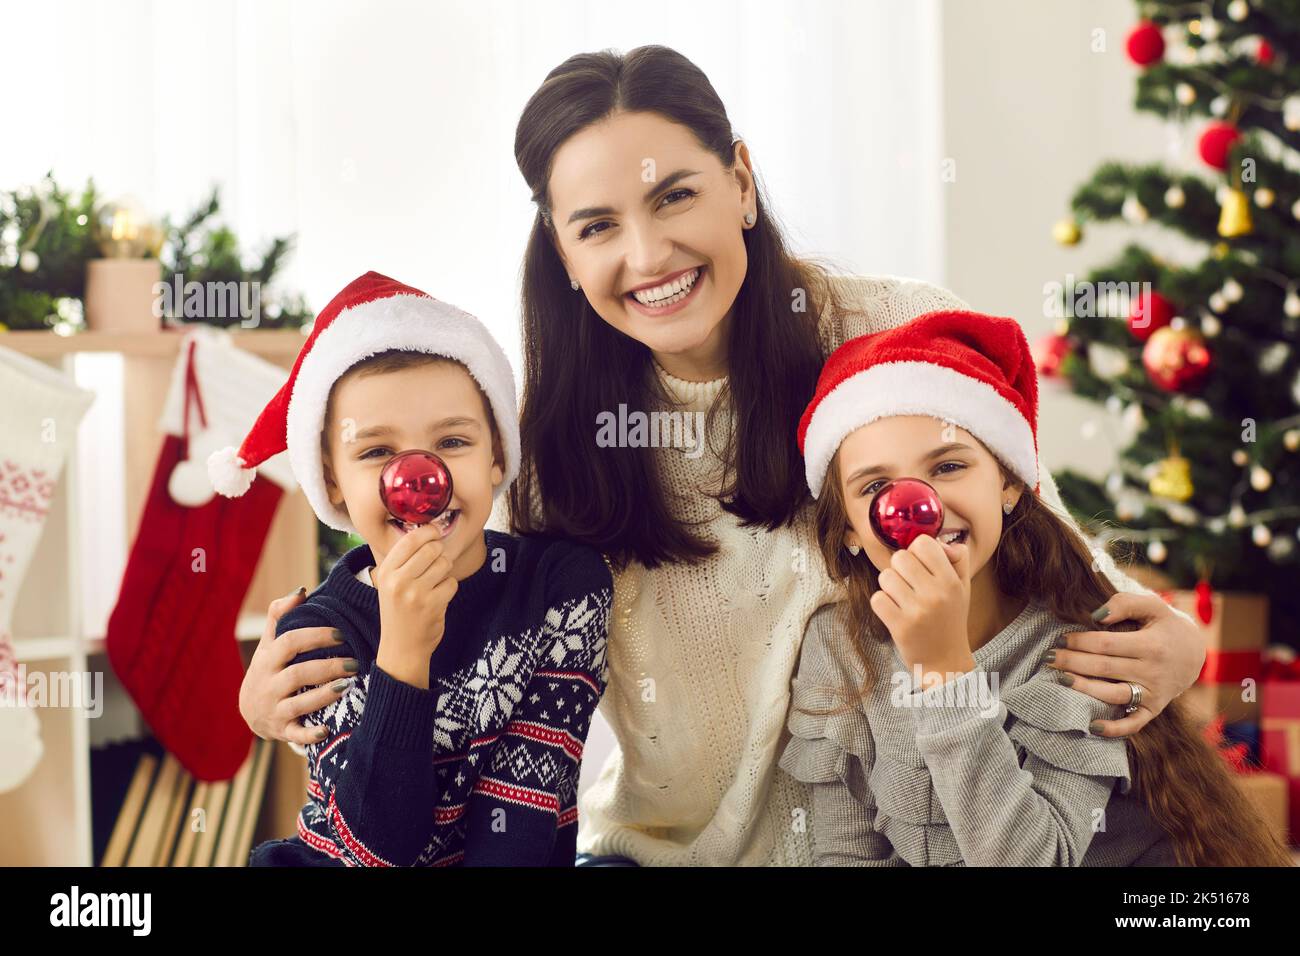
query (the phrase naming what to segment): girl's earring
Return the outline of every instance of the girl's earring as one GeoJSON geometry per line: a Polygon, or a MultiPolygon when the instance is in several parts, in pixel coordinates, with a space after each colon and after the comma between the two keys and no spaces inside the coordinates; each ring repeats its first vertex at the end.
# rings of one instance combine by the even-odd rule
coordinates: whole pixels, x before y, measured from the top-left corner
{"type": "Polygon", "coordinates": [[[859,545],[847,545],[847,549],[851,555],[856,556],[860,555],[861,548],[859,545]]]}
{"type": "Polygon", "coordinates": [[[752,226],[755,221],[755,215],[752,213],[746,213],[744,217],[744,221],[747,226],[752,226]]]}
{"type": "Polygon", "coordinates": [[[575,278],[570,280],[571,289],[575,291],[579,290],[580,286],[579,282],[575,278]]]}
{"type": "Polygon", "coordinates": [[[1014,508],[1014,503],[1010,501],[1005,501],[1002,507],[1004,515],[1009,515],[1014,508]]]}

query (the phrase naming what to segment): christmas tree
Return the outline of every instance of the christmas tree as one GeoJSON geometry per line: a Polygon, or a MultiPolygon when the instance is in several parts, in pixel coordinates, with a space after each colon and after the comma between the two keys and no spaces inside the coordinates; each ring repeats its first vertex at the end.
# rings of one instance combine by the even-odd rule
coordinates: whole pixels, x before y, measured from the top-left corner
{"type": "Polygon", "coordinates": [[[1239,0],[1193,3],[1143,1],[1125,49],[1138,70],[1135,106],[1187,129],[1196,144],[1196,169],[1173,171],[1160,164],[1105,163],[1072,197],[1072,214],[1054,227],[1056,241],[1074,246],[1090,222],[1117,220],[1133,225],[1137,241],[1164,227],[1192,240],[1194,252],[1173,263],[1135,242],[1077,283],[1062,283],[1057,331],[1036,347],[1040,373],[1101,404],[1117,421],[1122,447],[1117,468],[1099,482],[1068,470],[1057,475],[1063,499],[1105,546],[1162,571],[1179,586],[1267,593],[1271,601],[1272,640],[1296,644],[1300,610],[1300,291],[1300,0],[1239,0]]]}

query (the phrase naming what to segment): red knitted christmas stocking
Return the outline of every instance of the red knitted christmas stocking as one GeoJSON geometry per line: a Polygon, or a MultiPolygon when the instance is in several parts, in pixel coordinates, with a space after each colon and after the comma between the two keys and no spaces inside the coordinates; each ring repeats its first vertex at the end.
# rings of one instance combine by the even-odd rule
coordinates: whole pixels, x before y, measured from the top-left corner
{"type": "MultiPolygon", "coordinates": [[[[249,753],[253,737],[238,710],[238,694],[244,670],[235,635],[235,624],[283,489],[259,474],[245,496],[234,500],[215,495],[199,506],[180,504],[177,499],[194,502],[205,497],[182,479],[202,468],[202,460],[185,461],[189,437],[166,435],[134,545],[130,553],[119,598],[108,625],[107,648],[110,663],[160,741],[197,779],[212,781],[232,778],[249,753]]],[[[193,397],[203,418],[191,352],[186,377],[186,432],[188,436],[189,399],[193,397]]]]}

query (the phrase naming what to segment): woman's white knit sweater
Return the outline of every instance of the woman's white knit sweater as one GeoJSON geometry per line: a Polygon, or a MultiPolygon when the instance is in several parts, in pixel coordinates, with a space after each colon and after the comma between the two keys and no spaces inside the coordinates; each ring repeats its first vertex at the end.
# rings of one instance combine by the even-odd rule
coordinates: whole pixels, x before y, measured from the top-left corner
{"type": "MultiPolygon", "coordinates": [[[[579,804],[579,852],[630,856],[642,865],[811,865],[810,789],[776,767],[789,736],[786,725],[792,682],[807,621],[816,609],[841,597],[827,575],[816,540],[810,503],[791,526],[772,531],[743,527],[707,493],[720,489],[721,464],[708,446],[694,459],[681,449],[663,449],[662,473],[684,519],[706,521],[699,531],[719,542],[719,551],[703,564],[664,566],[651,571],[635,562],[617,576],[609,627],[609,685],[599,708],[619,744],[579,804]]],[[[818,322],[825,355],[851,337],[899,326],[930,310],[969,307],[950,292],[929,284],[893,277],[838,276],[833,279],[846,308],[837,315],[826,309],[818,322]]],[[[655,368],[684,411],[707,411],[727,379],[693,384],[655,368]]],[[[1041,497],[1064,515],[1052,477],[1043,469],[1041,497]]],[[[1107,564],[1107,573],[1120,590],[1144,590],[1107,564]]]]}

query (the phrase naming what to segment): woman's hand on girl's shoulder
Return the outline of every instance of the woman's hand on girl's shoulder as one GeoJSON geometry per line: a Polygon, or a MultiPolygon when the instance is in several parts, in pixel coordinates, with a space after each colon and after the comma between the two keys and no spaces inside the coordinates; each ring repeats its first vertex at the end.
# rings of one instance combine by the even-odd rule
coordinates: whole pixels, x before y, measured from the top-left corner
{"type": "Polygon", "coordinates": [[[338,631],[328,627],[298,628],[276,637],[277,624],[281,617],[303,602],[306,591],[300,591],[272,602],[268,609],[267,621],[240,688],[239,707],[241,715],[251,730],[262,739],[287,741],[305,746],[319,741],[323,728],[318,726],[304,727],[299,722],[300,718],[323,708],[337,699],[347,686],[339,687],[339,680],[355,676],[356,660],[345,655],[290,664],[301,653],[320,648],[339,649],[338,631]],[[297,693],[303,687],[315,688],[304,693],[297,693]]]}
{"type": "Polygon", "coordinates": [[[1094,722],[1093,732],[1102,737],[1122,737],[1138,732],[1174,699],[1196,681],[1206,657],[1205,639],[1198,629],[1156,595],[1120,592],[1108,599],[1105,606],[1110,612],[1098,620],[1108,626],[1129,620],[1142,624],[1140,630],[1071,632],[1065,635],[1066,647],[1055,651],[1055,659],[1047,665],[1062,673],[1057,676],[1074,689],[1107,703],[1126,707],[1131,701],[1130,681],[1141,688],[1141,701],[1136,711],[1119,719],[1094,722]]]}

